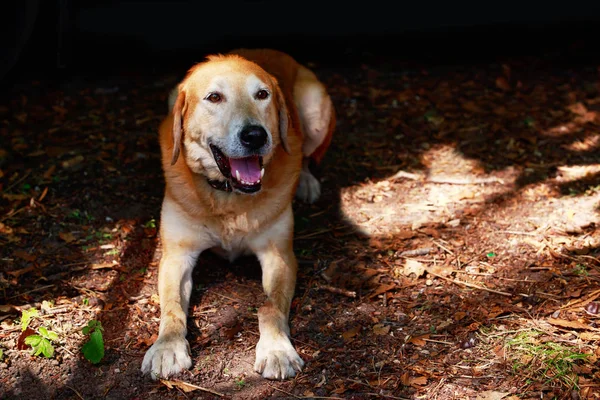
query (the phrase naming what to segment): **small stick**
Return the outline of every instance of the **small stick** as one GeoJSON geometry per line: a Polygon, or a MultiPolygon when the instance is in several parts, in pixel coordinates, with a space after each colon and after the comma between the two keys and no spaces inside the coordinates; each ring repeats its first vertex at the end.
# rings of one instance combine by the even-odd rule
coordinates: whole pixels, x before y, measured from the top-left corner
{"type": "Polygon", "coordinates": [[[441,244],[434,240],[432,242],[439,247],[444,250],[448,253],[452,255],[454,255],[454,253],[450,250],[441,244]]]}
{"type": "Polygon", "coordinates": [[[78,397],[82,400],[85,400],[83,396],[73,387],[68,385],[66,385],[66,387],[74,392],[77,396],[78,397]]]}
{"type": "Polygon", "coordinates": [[[430,274],[456,284],[458,285],[462,285],[475,289],[487,291],[493,293],[502,295],[510,297],[513,297],[513,295],[509,293],[487,288],[477,285],[466,282],[453,279],[445,277],[445,276],[435,273],[431,271],[427,268],[424,269],[430,274]]]}
{"type": "Polygon", "coordinates": [[[412,250],[408,250],[403,252],[398,256],[402,257],[406,257],[421,256],[429,254],[430,252],[434,250],[434,248],[432,247],[428,247],[424,248],[416,249],[412,250]]]}
{"type": "Polygon", "coordinates": [[[169,387],[173,386],[177,387],[176,382],[180,382],[185,385],[195,389],[210,393],[220,397],[224,397],[224,394],[212,390],[207,388],[192,384],[187,382],[181,381],[169,381],[161,379],[161,382],[166,385],[165,386],[169,387]]]}
{"type": "Polygon", "coordinates": [[[317,284],[316,289],[320,290],[324,290],[328,291],[332,293],[339,294],[349,297],[354,298],[356,297],[356,292],[352,291],[345,290],[340,288],[334,287],[330,285],[318,285],[317,284]]]}
{"type": "Polygon", "coordinates": [[[30,293],[39,291],[50,288],[55,286],[55,284],[50,284],[52,285],[48,285],[44,286],[21,293],[8,298],[9,299],[11,299],[19,297],[30,293]]]}
{"type": "Polygon", "coordinates": [[[298,236],[294,237],[294,240],[299,240],[306,239],[326,233],[333,230],[330,228],[326,228],[328,229],[325,229],[311,233],[306,234],[301,236],[298,236]]]}
{"type": "Polygon", "coordinates": [[[448,176],[447,177],[441,176],[425,176],[421,174],[410,173],[405,171],[400,170],[387,180],[393,180],[403,178],[414,180],[421,180],[425,182],[432,183],[444,184],[467,185],[485,184],[496,183],[504,184],[504,180],[494,177],[487,177],[483,178],[469,177],[465,178],[448,176]]]}

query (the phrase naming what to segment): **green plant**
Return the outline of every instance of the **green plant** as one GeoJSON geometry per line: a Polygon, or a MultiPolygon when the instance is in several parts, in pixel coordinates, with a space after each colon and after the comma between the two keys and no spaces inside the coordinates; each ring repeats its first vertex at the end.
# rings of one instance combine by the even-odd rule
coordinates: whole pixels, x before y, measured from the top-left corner
{"type": "Polygon", "coordinates": [[[100,362],[104,356],[104,345],[102,333],[104,329],[99,321],[95,320],[91,320],[82,330],[83,335],[89,335],[89,341],[82,346],[82,351],[85,358],[92,363],[96,364],[100,362]]]}
{"type": "Polygon", "coordinates": [[[518,374],[523,374],[523,371],[528,371],[530,376],[540,376],[544,378],[546,384],[553,382],[559,383],[570,388],[577,388],[577,374],[574,373],[573,368],[577,361],[586,359],[589,355],[584,353],[580,353],[574,349],[562,344],[550,341],[544,338],[542,332],[532,330],[522,332],[506,342],[508,352],[513,364],[513,371],[518,374]]]}
{"type": "Polygon", "coordinates": [[[33,318],[38,316],[39,314],[38,310],[35,308],[29,308],[31,309],[23,310],[22,312],[21,321],[21,325],[22,331],[25,331],[33,318]]]}
{"type": "Polygon", "coordinates": [[[246,384],[246,383],[243,377],[240,377],[235,379],[235,383],[238,389],[242,389],[246,384]]]}
{"type": "Polygon", "coordinates": [[[25,337],[25,344],[30,345],[33,350],[33,355],[36,356],[43,354],[47,358],[51,358],[54,354],[54,348],[51,342],[58,340],[58,334],[52,331],[49,331],[43,326],[38,329],[39,335],[36,334],[25,337]]]}
{"type": "Polygon", "coordinates": [[[148,221],[143,225],[145,229],[146,228],[156,228],[156,222],[154,218],[148,221]]]}
{"type": "Polygon", "coordinates": [[[584,276],[588,276],[588,271],[586,266],[582,264],[577,264],[573,269],[573,273],[579,275],[584,276]]]}

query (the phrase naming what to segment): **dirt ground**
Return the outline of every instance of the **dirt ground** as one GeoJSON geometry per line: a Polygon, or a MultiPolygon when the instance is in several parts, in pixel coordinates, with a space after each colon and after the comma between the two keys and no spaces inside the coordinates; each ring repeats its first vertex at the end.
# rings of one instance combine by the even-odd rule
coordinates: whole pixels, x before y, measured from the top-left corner
{"type": "Polygon", "coordinates": [[[214,399],[314,398],[319,399],[600,399],[600,247],[600,62],[570,59],[553,52],[444,63],[363,53],[345,64],[306,58],[330,90],[338,115],[337,131],[328,155],[316,171],[324,191],[316,205],[296,203],[295,248],[300,266],[291,319],[293,341],[307,366],[295,379],[283,382],[262,380],[251,368],[258,335],[256,311],[263,301],[258,261],[250,257],[230,264],[209,254],[202,255],[195,272],[188,333],[194,366],[170,381],[154,382],[140,373],[141,360],[158,331],[157,262],[160,258],[159,215],[163,186],[156,135],[158,123],[165,113],[167,92],[184,71],[180,65],[145,68],[123,66],[118,72],[71,75],[60,79],[23,75],[0,94],[0,351],[0,399],[214,399]],[[58,334],[53,357],[35,356],[22,344],[21,313],[32,306],[41,312],[29,325],[34,331],[44,326],[58,334]],[[104,328],[105,356],[98,365],[85,360],[81,348],[87,339],[81,329],[91,320],[100,320],[104,328]]]}

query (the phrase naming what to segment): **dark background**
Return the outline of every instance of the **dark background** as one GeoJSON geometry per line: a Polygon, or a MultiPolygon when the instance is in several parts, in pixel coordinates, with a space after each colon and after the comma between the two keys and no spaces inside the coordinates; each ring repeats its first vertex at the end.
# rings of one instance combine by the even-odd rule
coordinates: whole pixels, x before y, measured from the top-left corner
{"type": "Polygon", "coordinates": [[[368,57],[414,59],[451,63],[493,58],[503,55],[545,54],[557,62],[597,59],[600,52],[600,1],[545,2],[541,1],[470,2],[382,1],[350,2],[305,1],[299,2],[271,1],[124,1],[22,0],[3,2],[0,6],[0,83],[7,84],[28,74],[47,75],[58,78],[77,73],[116,73],[123,68],[134,67],[159,68],[166,65],[187,66],[202,59],[204,54],[239,47],[272,47],[289,52],[301,61],[308,57],[341,66],[368,57]]]}

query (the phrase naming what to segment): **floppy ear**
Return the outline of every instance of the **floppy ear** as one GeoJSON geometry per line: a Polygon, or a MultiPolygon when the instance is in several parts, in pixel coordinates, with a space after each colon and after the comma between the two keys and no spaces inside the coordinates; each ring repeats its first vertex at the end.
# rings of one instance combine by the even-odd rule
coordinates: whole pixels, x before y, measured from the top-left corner
{"type": "Polygon", "coordinates": [[[182,119],[183,113],[182,113],[185,102],[185,92],[181,89],[180,89],[174,105],[172,110],[173,114],[173,127],[172,131],[173,137],[173,149],[171,165],[175,164],[179,156],[181,146],[182,138],[182,127],[183,121],[182,119]]]}
{"type": "Polygon", "coordinates": [[[290,149],[288,144],[287,137],[289,126],[289,119],[288,108],[287,110],[285,99],[281,90],[278,85],[276,88],[276,93],[277,101],[279,108],[279,133],[281,142],[284,149],[286,153],[290,154],[290,149]]]}

